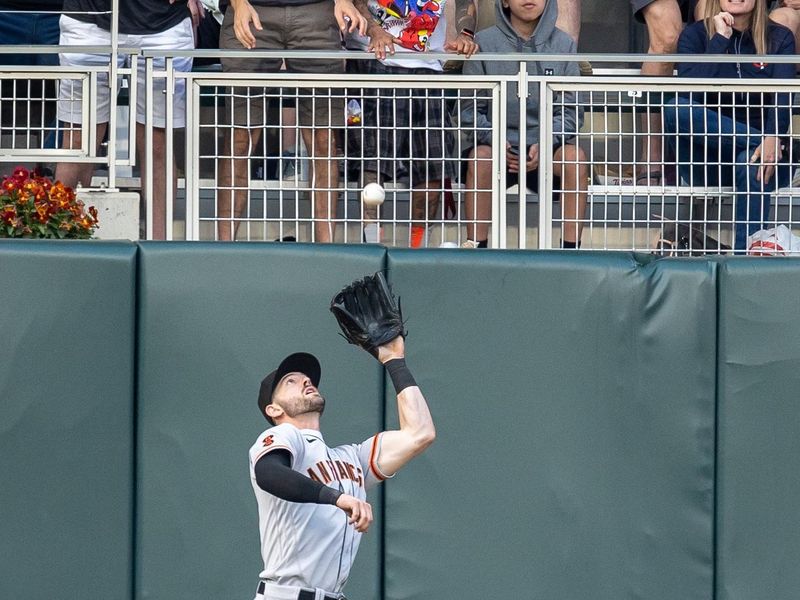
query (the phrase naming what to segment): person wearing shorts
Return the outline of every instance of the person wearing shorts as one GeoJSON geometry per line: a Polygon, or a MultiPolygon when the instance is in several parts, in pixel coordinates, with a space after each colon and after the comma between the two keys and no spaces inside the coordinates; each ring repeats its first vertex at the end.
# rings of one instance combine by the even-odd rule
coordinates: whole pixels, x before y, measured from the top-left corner
{"type": "MultiPolygon", "coordinates": [[[[690,23],[703,18],[705,0],[630,0],[634,16],[640,22],[646,24],[649,41],[648,54],[675,54],[677,50],[677,41],[685,23],[690,23]]],[[[650,134],[643,138],[639,150],[639,161],[636,174],[638,184],[662,184],[664,175],[663,170],[663,147],[661,113],[659,109],[651,109],[642,115],[642,129],[650,134]]],[[[646,62],[642,64],[641,74],[646,76],[667,77],[673,76],[673,63],[646,62]]],[[[650,95],[651,99],[661,95],[650,95]]]]}
{"type": "MultiPolygon", "coordinates": [[[[369,23],[366,35],[351,35],[348,39],[348,48],[374,52],[376,60],[353,60],[354,71],[370,76],[416,76],[411,88],[385,88],[366,90],[364,104],[364,132],[362,148],[362,171],[364,184],[408,177],[411,194],[412,223],[410,228],[409,245],[414,248],[426,246],[425,236],[428,224],[438,210],[438,200],[446,181],[456,175],[448,150],[452,143],[443,90],[435,84],[445,68],[442,61],[424,57],[425,52],[455,52],[470,57],[478,48],[474,41],[475,13],[473,0],[447,0],[409,3],[404,12],[375,0],[356,0],[356,5],[369,23]],[[446,1],[454,2],[455,29],[459,33],[452,41],[446,41],[446,1]]],[[[377,227],[371,230],[369,224],[365,226],[365,242],[378,242],[380,233],[377,227]]],[[[377,215],[367,213],[364,220],[371,221],[377,215]]]]}
{"type": "MultiPolygon", "coordinates": [[[[364,29],[367,25],[350,0],[232,0],[223,21],[220,37],[220,49],[315,50],[338,51],[342,49],[341,32],[348,30],[364,29]]],[[[247,209],[249,181],[249,159],[251,148],[256,147],[263,131],[266,111],[263,99],[268,96],[280,97],[279,91],[262,88],[233,87],[227,99],[226,110],[231,117],[232,133],[226,136],[220,168],[217,204],[217,239],[234,240],[239,221],[247,209]]],[[[344,97],[334,95],[326,89],[299,89],[297,108],[302,137],[310,156],[314,220],[313,242],[332,242],[335,234],[335,210],[339,183],[338,166],[335,157],[335,129],[344,126],[344,97]]],[[[224,72],[257,73],[279,72],[284,62],[282,58],[239,58],[223,56],[222,63],[224,72]]],[[[303,59],[285,58],[287,72],[334,75],[344,73],[344,61],[340,59],[303,59]]]]}
{"type": "MultiPolygon", "coordinates": [[[[546,74],[558,77],[578,76],[579,67],[576,61],[546,63],[538,59],[537,54],[571,54],[576,52],[576,43],[571,36],[557,27],[557,1],[550,0],[530,6],[526,0],[496,0],[496,25],[478,32],[476,40],[481,50],[473,60],[465,62],[463,74],[475,76],[494,75],[511,75],[517,72],[516,64],[482,59],[481,53],[520,53],[520,60],[525,60],[528,73],[534,75],[546,74]]],[[[583,115],[580,100],[571,92],[563,92],[556,96],[552,118],[554,190],[560,189],[563,223],[559,248],[579,248],[587,200],[589,166],[585,153],[577,144],[576,136],[581,127],[583,115]]],[[[467,239],[462,243],[462,248],[487,248],[492,209],[492,182],[496,175],[493,166],[492,131],[498,125],[492,122],[492,108],[486,99],[475,102],[468,100],[461,105],[461,124],[473,133],[475,145],[469,150],[465,181],[465,211],[467,239]]],[[[511,87],[505,107],[507,185],[518,183],[537,190],[540,161],[540,107],[536,84],[532,82],[529,86],[525,111],[520,114],[517,90],[511,87]],[[523,140],[519,124],[524,117],[526,125],[523,140]]]]}
{"type": "MultiPolygon", "coordinates": [[[[194,34],[190,9],[186,0],[171,3],[167,0],[141,0],[137,2],[121,2],[119,16],[119,48],[194,50],[194,34]]],[[[146,96],[150,93],[153,99],[153,143],[149,148],[153,155],[152,189],[153,197],[144,199],[153,211],[153,238],[163,240],[166,234],[166,162],[175,158],[166,156],[166,79],[156,77],[153,90],[145,90],[145,61],[140,60],[137,69],[136,126],[137,158],[143,183],[146,179],[145,108],[146,96]]],[[[60,46],[111,45],[110,1],[101,0],[65,0],[60,23],[60,46]]],[[[84,99],[81,79],[66,76],[60,83],[58,117],[64,124],[63,148],[68,149],[80,148],[83,144],[82,133],[84,99]]],[[[101,73],[98,78],[96,102],[90,108],[97,116],[96,139],[99,145],[104,139],[110,117],[111,93],[107,73],[101,73]]],[[[56,178],[72,188],[77,185],[90,186],[95,165],[91,163],[65,163],[57,165],[56,178]]],[[[64,52],[59,55],[61,66],[70,68],[105,67],[109,65],[109,55],[64,52]]],[[[175,82],[172,127],[179,128],[185,127],[185,80],[178,78],[175,82]]],[[[184,72],[191,71],[192,58],[177,57],[173,59],[173,70],[184,72]]],[[[155,58],[154,70],[165,70],[165,58],[155,58]]],[[[123,67],[127,59],[124,55],[118,55],[118,66],[123,67]]],[[[117,92],[118,83],[113,89],[117,92]]]]}

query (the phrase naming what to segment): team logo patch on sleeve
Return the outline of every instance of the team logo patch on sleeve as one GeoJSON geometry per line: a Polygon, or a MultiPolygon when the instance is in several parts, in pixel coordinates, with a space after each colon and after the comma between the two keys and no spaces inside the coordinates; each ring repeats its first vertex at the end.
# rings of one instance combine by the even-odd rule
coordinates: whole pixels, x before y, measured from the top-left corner
{"type": "Polygon", "coordinates": [[[274,436],[272,435],[268,435],[263,439],[262,443],[264,447],[268,447],[274,443],[274,436]]]}

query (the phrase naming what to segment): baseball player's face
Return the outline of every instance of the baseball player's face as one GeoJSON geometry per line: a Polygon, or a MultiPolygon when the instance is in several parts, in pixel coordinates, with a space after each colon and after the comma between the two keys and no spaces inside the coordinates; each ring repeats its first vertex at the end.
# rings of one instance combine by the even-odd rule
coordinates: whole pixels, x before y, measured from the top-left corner
{"type": "Polygon", "coordinates": [[[298,372],[293,372],[284,376],[277,386],[273,395],[273,402],[279,405],[289,417],[295,417],[301,414],[313,412],[323,413],[325,401],[319,391],[305,374],[298,372]]]}

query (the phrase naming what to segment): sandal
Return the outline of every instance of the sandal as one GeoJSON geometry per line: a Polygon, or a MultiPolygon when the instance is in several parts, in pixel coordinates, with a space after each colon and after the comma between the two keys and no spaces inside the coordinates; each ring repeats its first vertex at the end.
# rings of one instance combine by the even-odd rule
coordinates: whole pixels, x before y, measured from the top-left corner
{"type": "Polygon", "coordinates": [[[659,171],[652,171],[643,173],[635,178],[635,185],[662,185],[662,173],[659,169],[659,171]]]}

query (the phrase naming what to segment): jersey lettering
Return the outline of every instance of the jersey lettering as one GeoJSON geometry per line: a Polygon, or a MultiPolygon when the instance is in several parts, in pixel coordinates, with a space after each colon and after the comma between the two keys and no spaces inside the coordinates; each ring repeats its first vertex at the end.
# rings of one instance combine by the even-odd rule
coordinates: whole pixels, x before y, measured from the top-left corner
{"type": "Polygon", "coordinates": [[[332,462],[336,465],[336,469],[331,468],[330,473],[323,462],[319,462],[314,466],[307,469],[308,476],[313,480],[318,482],[327,484],[334,480],[338,481],[347,480],[353,481],[359,488],[364,486],[363,472],[361,468],[349,463],[337,460],[332,462]],[[333,477],[329,476],[332,472],[333,477]]]}
{"type": "Polygon", "coordinates": [[[331,478],[327,470],[323,461],[317,462],[317,467],[323,478],[326,484],[330,482],[331,478]]]}

